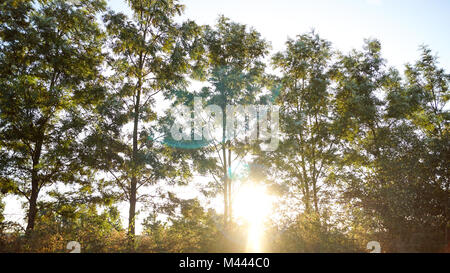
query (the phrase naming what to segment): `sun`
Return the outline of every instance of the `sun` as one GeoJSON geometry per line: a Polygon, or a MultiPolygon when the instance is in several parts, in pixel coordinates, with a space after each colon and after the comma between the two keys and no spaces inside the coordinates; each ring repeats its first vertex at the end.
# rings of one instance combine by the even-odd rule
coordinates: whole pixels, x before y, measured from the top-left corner
{"type": "Polygon", "coordinates": [[[263,239],[264,231],[264,222],[270,214],[272,209],[273,198],[267,191],[266,187],[257,184],[253,182],[249,182],[242,185],[234,195],[233,206],[233,212],[236,218],[246,221],[248,225],[247,252],[262,252],[261,244],[263,239]]]}

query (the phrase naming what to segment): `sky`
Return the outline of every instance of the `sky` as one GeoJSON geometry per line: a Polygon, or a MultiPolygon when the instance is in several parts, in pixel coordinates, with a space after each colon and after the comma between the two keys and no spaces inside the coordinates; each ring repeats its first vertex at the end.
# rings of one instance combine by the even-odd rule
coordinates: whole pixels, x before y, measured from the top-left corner
{"type": "MultiPolygon", "coordinates": [[[[450,66],[450,1],[446,0],[316,0],[199,0],[181,0],[186,7],[183,17],[194,20],[199,24],[214,24],[219,15],[224,15],[234,21],[254,27],[267,40],[272,43],[272,53],[283,50],[284,44],[288,37],[295,38],[295,36],[315,29],[321,37],[330,41],[336,49],[346,52],[354,48],[361,49],[365,38],[376,38],[381,41],[383,57],[388,60],[388,64],[402,70],[405,63],[414,62],[419,58],[418,47],[423,44],[428,45],[439,57],[441,65],[448,70],[450,66]]],[[[114,10],[128,12],[128,8],[123,0],[109,0],[109,4],[114,10]]]]}
{"type": "MultiPolygon", "coordinates": [[[[185,13],[180,20],[189,19],[194,20],[199,24],[214,25],[219,15],[224,15],[234,21],[253,27],[262,34],[264,38],[272,43],[272,53],[283,50],[284,44],[288,37],[293,38],[297,35],[307,32],[313,29],[323,38],[331,42],[334,48],[343,52],[347,52],[354,48],[361,49],[365,38],[376,38],[381,41],[383,57],[388,60],[388,64],[402,71],[405,63],[414,63],[420,56],[418,49],[421,44],[428,45],[439,58],[440,64],[448,73],[450,69],[450,1],[446,0],[311,0],[214,0],[185,0],[181,3],[186,5],[185,13]]],[[[5,214],[8,220],[19,221],[23,218],[23,211],[17,198],[10,196],[6,198],[5,214]]],[[[124,0],[108,0],[109,6],[115,10],[131,14],[124,0]]],[[[123,207],[122,213],[123,223],[126,224],[127,208],[123,207]]],[[[139,223],[137,229],[138,233],[140,229],[139,223]]]]}

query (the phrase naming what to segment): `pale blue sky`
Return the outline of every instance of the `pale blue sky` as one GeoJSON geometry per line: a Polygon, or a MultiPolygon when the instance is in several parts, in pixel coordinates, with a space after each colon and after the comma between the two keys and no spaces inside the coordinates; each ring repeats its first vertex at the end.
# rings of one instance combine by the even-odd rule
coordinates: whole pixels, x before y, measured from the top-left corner
{"type": "MultiPolygon", "coordinates": [[[[343,51],[347,51],[353,48],[361,48],[364,38],[378,38],[382,43],[382,51],[389,64],[401,69],[405,63],[417,60],[419,56],[418,47],[422,44],[427,44],[438,55],[442,66],[449,70],[450,64],[450,54],[449,50],[450,40],[450,1],[444,0],[303,0],[296,1],[292,0],[183,0],[186,8],[184,17],[192,19],[201,24],[214,24],[219,14],[223,14],[235,21],[255,27],[265,38],[272,43],[273,52],[282,50],[287,37],[294,37],[298,34],[307,32],[313,28],[324,38],[332,42],[335,48],[343,51]]],[[[109,0],[110,6],[116,10],[127,10],[124,0],[109,0]]]]}

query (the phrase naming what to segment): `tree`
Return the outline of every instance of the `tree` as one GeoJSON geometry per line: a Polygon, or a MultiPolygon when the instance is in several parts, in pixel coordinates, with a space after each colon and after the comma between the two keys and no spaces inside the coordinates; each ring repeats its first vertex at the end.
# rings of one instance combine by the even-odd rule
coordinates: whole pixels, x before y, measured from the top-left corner
{"type": "Polygon", "coordinates": [[[91,165],[106,172],[111,178],[114,185],[119,186],[122,197],[129,202],[129,212],[128,231],[132,245],[134,241],[136,214],[136,204],[139,200],[150,196],[138,195],[138,189],[143,186],[155,184],[160,178],[180,176],[182,179],[187,166],[182,162],[178,169],[173,166],[176,157],[169,148],[159,145],[148,138],[156,132],[153,128],[158,117],[154,108],[155,96],[163,91],[168,91],[185,83],[185,75],[193,70],[196,64],[191,61],[197,58],[199,45],[195,38],[201,30],[195,23],[189,21],[179,24],[175,22],[175,18],[182,13],[184,6],[177,1],[170,0],[164,1],[135,0],[128,1],[134,16],[130,21],[124,14],[109,12],[104,18],[109,37],[111,56],[109,64],[113,73],[109,80],[109,89],[108,98],[99,110],[99,119],[86,142],[86,146],[95,148],[91,165]],[[131,132],[127,129],[131,127],[131,132]]]}
{"type": "Polygon", "coordinates": [[[445,243],[445,234],[448,223],[448,157],[445,151],[449,148],[443,143],[449,139],[446,132],[448,125],[448,114],[444,109],[448,87],[448,78],[442,69],[437,69],[435,60],[425,48],[421,59],[415,66],[407,65],[405,73],[406,83],[399,77],[398,72],[392,69],[387,72],[380,73],[378,89],[387,93],[385,107],[369,108],[367,114],[359,115],[362,119],[356,118],[356,124],[368,130],[359,129],[352,139],[354,149],[348,150],[345,161],[352,167],[344,177],[344,201],[356,208],[362,208],[368,221],[364,226],[384,245],[384,249],[391,251],[439,251],[445,243]]]}
{"type": "Polygon", "coordinates": [[[5,206],[5,203],[3,201],[3,194],[0,193],[0,225],[2,224],[5,218],[4,219],[4,214],[3,214],[5,206]]]}
{"type": "Polygon", "coordinates": [[[276,151],[262,155],[260,161],[274,169],[275,176],[291,189],[295,195],[300,195],[306,214],[315,213],[320,216],[320,204],[328,202],[320,192],[326,190],[326,181],[332,166],[335,162],[338,140],[333,131],[332,105],[333,101],[330,74],[332,55],[330,42],[321,39],[316,33],[312,32],[304,35],[299,35],[296,40],[289,39],[286,43],[286,50],[274,55],[272,59],[274,67],[282,73],[277,81],[280,86],[280,93],[276,101],[280,106],[283,137],[279,147],[276,151]]]}
{"type": "MultiPolygon", "coordinates": [[[[258,103],[258,96],[263,93],[264,83],[264,67],[263,59],[268,53],[269,45],[256,30],[250,29],[244,25],[232,22],[227,18],[220,16],[214,28],[207,26],[205,30],[203,39],[207,61],[207,65],[204,72],[208,85],[196,92],[178,91],[176,104],[185,104],[195,107],[194,97],[202,98],[201,108],[207,105],[217,105],[222,111],[220,137],[209,140],[201,139],[194,162],[196,170],[203,175],[210,175],[214,180],[210,184],[213,193],[223,190],[224,202],[224,223],[225,229],[232,218],[232,181],[230,175],[231,168],[244,159],[250,150],[244,139],[238,138],[246,133],[240,131],[230,137],[227,132],[227,127],[236,126],[227,124],[227,120],[237,120],[240,114],[240,119],[245,118],[239,111],[235,111],[233,117],[227,117],[227,106],[246,105],[258,103]]],[[[215,126],[211,123],[211,131],[219,130],[219,126],[215,126]]],[[[201,120],[201,122],[211,122],[210,120],[201,120]]],[[[194,139],[196,133],[194,128],[194,139]]]]}
{"type": "Polygon", "coordinates": [[[167,217],[166,221],[157,220],[157,211],[150,214],[144,221],[144,233],[149,238],[143,242],[142,246],[146,251],[159,252],[212,252],[223,251],[223,244],[218,243],[223,240],[215,222],[216,214],[213,209],[205,210],[201,205],[197,199],[182,200],[172,196],[167,207],[162,208],[167,217]]]}
{"type": "Polygon", "coordinates": [[[38,210],[37,201],[42,189],[58,182],[71,183],[83,179],[88,174],[77,156],[79,139],[89,119],[89,107],[101,99],[103,91],[100,85],[100,67],[103,61],[102,46],[104,37],[94,17],[105,8],[105,2],[98,0],[83,1],[83,6],[78,6],[62,1],[41,1],[37,3],[31,1],[9,0],[2,2],[0,10],[0,139],[0,179],[2,190],[25,197],[28,201],[27,232],[33,231],[38,210]]]}

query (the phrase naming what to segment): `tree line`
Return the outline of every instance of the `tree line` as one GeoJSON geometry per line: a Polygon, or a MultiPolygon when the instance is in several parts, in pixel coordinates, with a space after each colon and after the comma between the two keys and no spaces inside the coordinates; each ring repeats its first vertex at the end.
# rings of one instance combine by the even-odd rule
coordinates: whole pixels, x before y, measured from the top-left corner
{"type": "Polygon", "coordinates": [[[257,30],[220,16],[214,26],[199,25],[189,20],[179,22],[185,6],[175,0],[127,0],[132,16],[112,11],[104,0],[86,0],[75,2],[56,0],[5,0],[0,6],[0,196],[15,195],[25,200],[26,227],[5,221],[2,211],[5,204],[0,202],[0,251],[62,251],[67,241],[78,240],[86,251],[140,251],[144,252],[241,251],[245,226],[236,222],[233,213],[233,190],[239,182],[229,170],[243,161],[248,163],[249,176],[266,185],[283,200],[277,207],[280,220],[270,220],[266,232],[266,250],[283,252],[317,252],[364,251],[367,241],[380,241],[383,251],[448,251],[450,225],[449,140],[449,92],[450,74],[440,67],[437,58],[427,46],[420,46],[420,58],[414,63],[405,65],[403,72],[389,66],[381,54],[381,43],[375,39],[366,39],[363,48],[344,53],[334,49],[331,43],[312,31],[287,40],[283,51],[272,54],[270,45],[257,30]],[[262,151],[258,145],[235,139],[206,143],[199,141],[193,147],[168,145],[168,125],[174,120],[169,112],[159,112],[162,102],[172,106],[193,104],[194,97],[201,97],[205,105],[214,103],[224,109],[227,104],[272,104],[280,107],[280,142],[276,151],[262,151]],[[198,175],[207,176],[209,182],[202,191],[206,199],[223,196],[224,214],[203,207],[198,199],[181,199],[163,187],[173,185],[190,186],[198,175]],[[146,204],[150,211],[143,224],[143,236],[136,236],[136,220],[138,203],[146,204]],[[118,202],[127,202],[129,208],[128,223],[123,225],[117,206],[118,202]],[[195,90],[190,86],[191,81],[201,82],[202,88],[195,90]]]}

